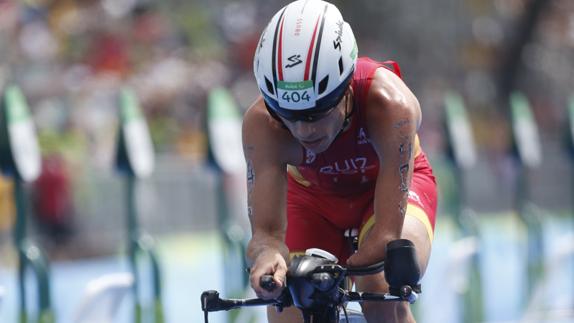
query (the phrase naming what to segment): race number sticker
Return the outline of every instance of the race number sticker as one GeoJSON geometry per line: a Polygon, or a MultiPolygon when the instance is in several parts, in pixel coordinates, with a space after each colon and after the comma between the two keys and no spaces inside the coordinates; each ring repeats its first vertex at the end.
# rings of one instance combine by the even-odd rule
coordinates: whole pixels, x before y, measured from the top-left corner
{"type": "Polygon", "coordinates": [[[278,99],[280,107],[288,106],[292,109],[296,109],[301,110],[310,108],[314,106],[316,100],[313,89],[313,82],[309,80],[310,81],[295,82],[291,82],[279,81],[277,86],[278,90],[278,99]]]}

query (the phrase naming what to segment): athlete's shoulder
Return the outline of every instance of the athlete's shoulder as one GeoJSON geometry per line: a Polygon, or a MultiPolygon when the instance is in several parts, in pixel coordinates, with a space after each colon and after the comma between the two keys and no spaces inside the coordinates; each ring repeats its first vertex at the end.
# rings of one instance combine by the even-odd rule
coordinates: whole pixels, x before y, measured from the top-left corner
{"type": "Polygon", "coordinates": [[[254,145],[259,146],[260,150],[265,151],[264,155],[268,158],[272,156],[277,157],[280,161],[292,163],[298,160],[297,157],[300,157],[300,148],[290,133],[279,121],[272,117],[266,107],[261,96],[247,109],[243,119],[242,133],[244,145],[254,145]]]}
{"type": "Polygon", "coordinates": [[[267,129],[270,131],[275,131],[284,132],[285,130],[282,124],[277,120],[271,116],[265,105],[263,98],[259,96],[246,111],[243,118],[243,127],[250,127],[258,129],[260,131],[267,129]]]}
{"type": "Polygon", "coordinates": [[[251,124],[256,123],[254,124],[265,123],[269,116],[269,113],[266,111],[265,104],[263,99],[260,95],[251,105],[246,111],[243,118],[243,123],[251,124]]]}
{"type": "Polygon", "coordinates": [[[405,83],[397,74],[386,67],[382,66],[374,71],[373,78],[368,93],[367,106],[368,116],[376,118],[379,115],[397,114],[405,116],[409,116],[416,121],[417,129],[420,124],[421,118],[420,105],[416,97],[409,87],[405,83]]]}

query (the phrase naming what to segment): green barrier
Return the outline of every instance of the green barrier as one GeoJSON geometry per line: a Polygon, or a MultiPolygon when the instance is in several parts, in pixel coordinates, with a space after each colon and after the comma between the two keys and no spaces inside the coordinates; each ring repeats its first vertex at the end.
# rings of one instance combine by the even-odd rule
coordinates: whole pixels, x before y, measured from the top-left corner
{"type": "Polygon", "coordinates": [[[245,164],[243,155],[241,135],[242,116],[233,98],[229,92],[222,88],[218,88],[211,91],[208,98],[207,123],[210,160],[219,171],[228,174],[245,173],[245,164]]]}
{"type": "MultiPolygon", "coordinates": [[[[445,97],[445,124],[448,155],[457,187],[451,200],[451,204],[453,209],[454,221],[463,238],[470,237],[479,238],[478,219],[468,206],[468,197],[466,189],[466,179],[467,173],[476,164],[477,156],[471,125],[462,97],[454,92],[448,92],[445,97]]],[[[483,321],[484,315],[482,286],[481,282],[479,253],[474,253],[470,261],[469,284],[464,296],[462,310],[462,322],[478,322],[483,321]]]]}
{"type": "Polygon", "coordinates": [[[153,318],[155,323],[161,323],[165,322],[162,299],[161,270],[157,254],[154,248],[153,239],[140,228],[138,221],[136,192],[138,180],[151,174],[154,166],[153,149],[147,125],[141,111],[135,94],[130,89],[123,89],[120,94],[119,107],[120,131],[119,129],[116,159],[116,167],[125,176],[126,212],[127,216],[126,220],[128,243],[128,257],[134,280],[133,290],[134,300],[134,322],[139,323],[146,321],[148,311],[153,312],[148,316],[153,318]],[[149,310],[143,306],[140,296],[141,272],[138,263],[140,256],[146,257],[152,276],[153,303],[149,310]]]}
{"type": "MultiPolygon", "coordinates": [[[[564,140],[566,148],[569,153],[570,160],[574,165],[574,95],[572,95],[568,103],[567,110],[567,115],[568,113],[566,125],[567,130],[565,131],[564,140]]],[[[574,174],[573,172],[572,181],[573,187],[574,189],[574,174]]],[[[574,211],[574,203],[572,207],[574,211]]],[[[574,199],[571,201],[574,202],[574,199]]]]}
{"type": "Polygon", "coordinates": [[[539,136],[537,126],[529,104],[528,100],[524,94],[517,92],[513,92],[510,97],[511,116],[512,120],[513,142],[513,149],[520,163],[526,168],[535,168],[541,165],[542,156],[539,136]]]}
{"type": "Polygon", "coordinates": [[[34,127],[28,111],[26,100],[19,88],[15,86],[7,86],[0,105],[0,166],[3,172],[14,179],[14,196],[17,215],[14,231],[14,238],[19,260],[18,273],[19,299],[19,323],[33,322],[44,323],[54,323],[55,319],[51,304],[48,262],[44,254],[27,236],[27,198],[23,182],[30,182],[36,179],[40,172],[40,154],[34,127]],[[25,279],[27,269],[31,269],[37,283],[38,307],[38,319],[33,319],[27,308],[27,297],[25,279]]]}
{"type": "MultiPolygon", "coordinates": [[[[568,108],[568,120],[569,127],[568,137],[569,141],[568,147],[570,151],[571,161],[574,166],[574,96],[573,94],[570,98],[568,108]]],[[[572,172],[572,176],[571,187],[574,192],[574,172],[572,172]]],[[[574,213],[574,198],[570,201],[572,201],[572,210],[574,213]]]]}
{"type": "MultiPolygon", "coordinates": [[[[568,107],[568,121],[569,129],[568,133],[569,143],[568,147],[570,152],[571,162],[572,166],[574,166],[574,94],[570,96],[568,107]]],[[[574,193],[571,200],[572,203],[571,208],[571,216],[572,232],[574,232],[574,193]]],[[[572,192],[574,192],[574,167],[571,167],[571,183],[570,187],[572,192]]],[[[574,296],[571,304],[574,309],[574,296]]],[[[574,285],[572,289],[572,295],[574,295],[574,285]]],[[[574,271],[571,276],[574,277],[574,271]]]]}
{"type": "Polygon", "coordinates": [[[539,214],[531,207],[530,178],[530,171],[540,166],[542,159],[541,146],[537,126],[527,98],[521,93],[515,92],[510,95],[510,103],[512,123],[513,143],[513,152],[519,162],[519,173],[517,178],[515,202],[517,211],[519,216],[525,224],[527,232],[527,287],[528,295],[530,295],[536,283],[542,275],[543,265],[543,253],[544,249],[543,242],[542,221],[539,214]]]}
{"type": "Polygon", "coordinates": [[[450,92],[445,95],[445,112],[449,154],[457,169],[462,170],[466,170],[472,168],[476,163],[476,149],[473,137],[471,125],[464,104],[463,99],[457,94],[450,92]]]}
{"type": "Polygon", "coordinates": [[[573,94],[570,98],[568,108],[568,118],[569,130],[568,134],[569,144],[569,148],[571,152],[574,161],[574,96],[573,94]]]}
{"type": "MultiPolygon", "coordinates": [[[[245,254],[246,244],[246,232],[237,219],[232,216],[237,210],[231,209],[229,201],[233,193],[228,184],[232,183],[234,178],[240,177],[245,179],[245,164],[242,150],[241,131],[242,117],[230,93],[224,89],[218,88],[210,92],[208,99],[207,124],[209,147],[209,162],[216,169],[217,193],[217,207],[219,232],[222,236],[224,249],[223,254],[225,281],[225,294],[232,297],[244,297],[245,290],[248,285],[248,276],[245,270],[247,266],[245,254]]],[[[228,318],[230,322],[235,322],[240,311],[229,311],[228,318]]]]}

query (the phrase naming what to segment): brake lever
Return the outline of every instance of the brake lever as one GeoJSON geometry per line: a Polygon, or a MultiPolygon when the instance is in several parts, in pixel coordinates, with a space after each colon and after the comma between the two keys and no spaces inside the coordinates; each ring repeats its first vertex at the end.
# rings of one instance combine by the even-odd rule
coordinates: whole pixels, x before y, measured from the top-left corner
{"type": "Polygon", "coordinates": [[[313,273],[329,273],[336,274],[347,273],[348,271],[349,270],[337,264],[328,264],[326,265],[321,265],[315,268],[312,272],[313,273]]]}
{"type": "MultiPolygon", "coordinates": [[[[272,305],[276,307],[278,313],[283,311],[284,308],[292,305],[292,300],[291,295],[288,288],[284,288],[280,296],[276,299],[276,303],[272,305]]],[[[272,275],[263,275],[260,279],[260,286],[264,289],[270,292],[274,291],[278,287],[272,275]]]]}
{"type": "Polygon", "coordinates": [[[277,288],[277,285],[272,275],[262,275],[260,279],[260,286],[264,289],[270,292],[271,292],[277,288]]]}

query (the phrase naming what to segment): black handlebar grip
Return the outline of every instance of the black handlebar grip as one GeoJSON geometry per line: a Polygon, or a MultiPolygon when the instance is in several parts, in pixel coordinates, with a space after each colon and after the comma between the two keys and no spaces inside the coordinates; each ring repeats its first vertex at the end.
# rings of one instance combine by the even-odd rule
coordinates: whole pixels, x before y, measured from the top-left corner
{"type": "Polygon", "coordinates": [[[217,291],[213,290],[208,290],[210,291],[206,291],[201,294],[201,300],[202,310],[205,311],[213,311],[218,309],[220,301],[219,294],[217,291]]]}
{"type": "Polygon", "coordinates": [[[260,279],[260,286],[264,289],[270,292],[271,292],[276,289],[277,285],[273,277],[273,275],[262,275],[260,279]]]}
{"type": "Polygon", "coordinates": [[[389,285],[391,294],[399,296],[401,287],[405,285],[409,285],[415,289],[420,279],[421,273],[418,264],[414,245],[410,240],[404,239],[392,240],[387,245],[387,249],[385,263],[385,279],[389,285]]]}

